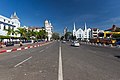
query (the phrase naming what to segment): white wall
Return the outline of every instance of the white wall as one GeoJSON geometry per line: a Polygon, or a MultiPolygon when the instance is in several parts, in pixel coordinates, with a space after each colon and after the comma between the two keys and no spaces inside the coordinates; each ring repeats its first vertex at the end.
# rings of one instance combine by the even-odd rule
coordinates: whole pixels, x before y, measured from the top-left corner
{"type": "MultiPolygon", "coordinates": [[[[18,27],[20,27],[20,23],[19,20],[15,19],[11,19],[3,16],[1,14],[0,17],[0,21],[6,24],[5,26],[7,30],[9,28],[7,27],[13,28],[11,27],[15,26],[14,29],[15,30],[17,30],[18,27]],[[12,25],[12,26],[8,26],[8,25],[12,25]]],[[[1,23],[0,26],[0,35],[6,36],[7,35],[7,31],[4,30],[4,24],[1,23]]],[[[10,36],[16,37],[15,33],[14,35],[11,34],[10,36]]],[[[17,35],[17,37],[20,37],[20,35],[17,35]]]]}

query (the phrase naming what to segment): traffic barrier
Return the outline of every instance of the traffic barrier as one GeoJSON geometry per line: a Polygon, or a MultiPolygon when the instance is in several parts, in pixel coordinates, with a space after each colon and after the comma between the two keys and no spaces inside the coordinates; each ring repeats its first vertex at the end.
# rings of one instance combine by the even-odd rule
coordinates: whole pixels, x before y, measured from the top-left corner
{"type": "Polygon", "coordinates": [[[106,46],[105,42],[103,45],[104,46],[106,46]]]}
{"type": "Polygon", "coordinates": [[[28,47],[23,48],[26,49],[28,49],[28,47]]]}
{"type": "Polygon", "coordinates": [[[102,46],[102,44],[100,43],[97,45],[102,46]]]}
{"type": "Polygon", "coordinates": [[[15,49],[12,49],[12,51],[17,51],[17,48],[13,48],[15,49]]]}
{"type": "Polygon", "coordinates": [[[120,48],[120,45],[117,45],[116,48],[120,48]]]}
{"type": "Polygon", "coordinates": [[[32,48],[42,46],[46,45],[50,43],[51,43],[53,42],[44,43],[46,42],[42,43],[32,46],[28,45],[27,47],[17,48],[10,49],[6,50],[1,50],[0,52],[1,54],[7,52],[17,51],[24,50],[30,48],[32,48]]]}
{"type": "Polygon", "coordinates": [[[5,51],[7,52],[11,52],[13,50],[11,49],[9,50],[5,51]]]}
{"type": "Polygon", "coordinates": [[[96,46],[99,44],[95,43],[96,46]]]}
{"type": "Polygon", "coordinates": [[[30,48],[33,48],[33,46],[30,46],[30,48]]]}
{"type": "Polygon", "coordinates": [[[8,50],[4,50],[0,51],[0,53],[3,53],[7,51],[8,50]]]}
{"type": "Polygon", "coordinates": [[[20,48],[17,49],[18,51],[22,49],[20,48]]]}
{"type": "Polygon", "coordinates": [[[110,44],[109,43],[110,47],[114,47],[112,46],[114,45],[110,44]]]}

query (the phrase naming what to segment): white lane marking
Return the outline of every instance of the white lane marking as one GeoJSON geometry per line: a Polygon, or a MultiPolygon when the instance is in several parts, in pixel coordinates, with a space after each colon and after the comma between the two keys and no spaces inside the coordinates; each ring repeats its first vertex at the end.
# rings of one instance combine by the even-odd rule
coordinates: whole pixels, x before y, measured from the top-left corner
{"type": "Polygon", "coordinates": [[[39,51],[41,52],[45,51],[43,50],[39,51]]]}
{"type": "Polygon", "coordinates": [[[32,56],[28,58],[19,63],[14,66],[15,67],[16,67],[22,64],[32,58],[32,56]]]}
{"type": "Polygon", "coordinates": [[[61,44],[60,42],[59,53],[59,62],[58,75],[58,80],[63,80],[63,73],[62,66],[62,62],[61,49],[61,44]]]}

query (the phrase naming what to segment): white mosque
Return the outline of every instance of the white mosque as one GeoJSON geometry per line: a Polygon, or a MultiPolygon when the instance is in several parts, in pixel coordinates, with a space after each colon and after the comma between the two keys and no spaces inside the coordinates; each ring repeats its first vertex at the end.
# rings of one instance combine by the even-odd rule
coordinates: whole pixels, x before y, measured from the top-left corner
{"type": "Polygon", "coordinates": [[[84,29],[84,30],[80,28],[77,30],[76,31],[76,26],[74,22],[73,36],[77,37],[75,38],[77,39],[84,40],[88,41],[91,36],[91,29],[89,27],[88,30],[85,22],[84,29]]]}
{"type": "Polygon", "coordinates": [[[53,32],[52,31],[53,27],[50,21],[46,20],[44,24],[45,29],[48,34],[48,41],[50,41],[52,37],[53,32]]]}

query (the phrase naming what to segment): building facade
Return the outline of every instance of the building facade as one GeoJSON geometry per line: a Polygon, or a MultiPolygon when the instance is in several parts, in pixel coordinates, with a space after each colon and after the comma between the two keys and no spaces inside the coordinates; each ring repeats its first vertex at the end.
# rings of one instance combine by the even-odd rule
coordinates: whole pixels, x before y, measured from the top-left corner
{"type": "MultiPolygon", "coordinates": [[[[7,36],[7,32],[6,29],[11,29],[15,31],[16,30],[18,30],[16,29],[20,27],[20,23],[19,19],[16,14],[15,11],[13,15],[11,15],[11,18],[3,17],[5,16],[0,15],[0,35],[3,36],[7,36]]],[[[20,35],[16,35],[13,33],[12,33],[8,36],[16,37],[20,37],[20,35]]]]}
{"type": "Polygon", "coordinates": [[[97,28],[92,28],[91,31],[91,37],[92,39],[99,38],[103,38],[104,32],[104,30],[101,30],[97,28]]]}
{"type": "Polygon", "coordinates": [[[99,35],[99,29],[97,28],[92,28],[91,31],[91,38],[98,38],[99,37],[98,33],[99,35]]]}
{"type": "Polygon", "coordinates": [[[89,27],[88,30],[85,22],[84,29],[84,30],[80,28],[77,30],[76,29],[75,23],[74,23],[73,36],[77,37],[75,38],[77,39],[84,40],[88,41],[91,36],[91,29],[89,27]]]}
{"type": "Polygon", "coordinates": [[[48,41],[50,41],[52,37],[53,31],[52,32],[53,27],[51,23],[47,20],[45,20],[44,25],[45,29],[48,34],[48,41]]]}

